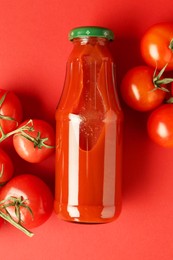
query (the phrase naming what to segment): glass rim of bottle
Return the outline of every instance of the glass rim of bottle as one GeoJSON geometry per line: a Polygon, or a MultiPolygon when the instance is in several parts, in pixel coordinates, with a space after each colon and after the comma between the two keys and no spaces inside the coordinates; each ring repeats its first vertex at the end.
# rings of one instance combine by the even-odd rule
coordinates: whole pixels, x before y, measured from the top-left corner
{"type": "Polygon", "coordinates": [[[76,38],[91,37],[98,37],[105,38],[111,41],[114,40],[114,35],[113,31],[109,29],[104,27],[94,26],[80,26],[82,27],[77,27],[72,29],[69,33],[69,40],[71,41],[76,38]]]}

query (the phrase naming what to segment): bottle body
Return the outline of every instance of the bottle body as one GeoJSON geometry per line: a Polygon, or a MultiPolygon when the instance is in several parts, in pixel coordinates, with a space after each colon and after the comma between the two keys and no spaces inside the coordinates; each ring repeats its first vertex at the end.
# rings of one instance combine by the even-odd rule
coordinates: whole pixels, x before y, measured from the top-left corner
{"type": "Polygon", "coordinates": [[[84,37],[84,39],[74,39],[74,47],[67,63],[67,69],[64,89],[58,106],[56,112],[56,163],[55,192],[55,212],[61,218],[68,221],[73,221],[81,223],[101,223],[108,222],[115,219],[119,215],[121,208],[121,157],[122,135],[122,122],[123,118],[115,90],[114,71],[114,66],[111,55],[109,53],[106,39],[84,37]]]}

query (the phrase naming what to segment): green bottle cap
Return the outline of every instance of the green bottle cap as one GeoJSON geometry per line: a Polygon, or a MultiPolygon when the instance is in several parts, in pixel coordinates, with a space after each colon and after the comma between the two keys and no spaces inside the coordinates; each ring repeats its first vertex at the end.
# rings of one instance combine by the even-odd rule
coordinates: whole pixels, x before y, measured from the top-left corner
{"type": "Polygon", "coordinates": [[[114,33],[109,29],[101,27],[91,26],[86,26],[84,27],[78,27],[71,30],[69,34],[69,40],[73,40],[74,38],[91,37],[100,37],[105,38],[109,40],[113,40],[114,38],[114,33]]]}

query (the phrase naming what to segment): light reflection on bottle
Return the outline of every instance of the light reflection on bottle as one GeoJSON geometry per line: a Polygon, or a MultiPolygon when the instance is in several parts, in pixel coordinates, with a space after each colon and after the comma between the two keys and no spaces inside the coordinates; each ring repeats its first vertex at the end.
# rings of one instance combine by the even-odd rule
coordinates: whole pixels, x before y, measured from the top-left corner
{"type": "Polygon", "coordinates": [[[111,205],[115,205],[115,190],[116,184],[115,186],[116,176],[116,139],[111,137],[116,136],[116,117],[115,113],[111,110],[109,110],[106,114],[106,119],[104,120],[105,126],[105,138],[104,163],[104,171],[103,192],[103,205],[104,207],[101,213],[103,219],[104,218],[108,218],[113,217],[115,213],[115,209],[116,208],[111,205]]]}
{"type": "Polygon", "coordinates": [[[69,174],[68,179],[68,205],[78,205],[79,179],[79,140],[80,124],[81,120],[79,116],[74,114],[69,113],[69,145],[68,162],[69,160],[68,166],[68,170],[69,174]]]}

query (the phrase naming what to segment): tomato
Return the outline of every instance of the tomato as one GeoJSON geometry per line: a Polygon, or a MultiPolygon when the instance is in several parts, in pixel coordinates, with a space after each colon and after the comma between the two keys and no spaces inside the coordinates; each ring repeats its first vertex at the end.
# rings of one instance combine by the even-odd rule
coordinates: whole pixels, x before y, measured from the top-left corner
{"type": "Polygon", "coordinates": [[[18,133],[14,134],[13,139],[13,144],[16,151],[21,158],[31,163],[37,163],[42,161],[48,157],[54,152],[55,144],[55,133],[53,127],[47,122],[43,120],[35,119],[27,121],[29,120],[24,121],[19,127],[19,131],[21,129],[18,133]],[[26,125],[30,130],[24,130],[26,125]]]}
{"type": "Polygon", "coordinates": [[[142,37],[141,42],[141,53],[143,58],[147,64],[156,67],[160,70],[161,69],[168,63],[167,70],[172,70],[173,68],[173,23],[160,23],[152,26],[146,31],[142,37]]]}
{"type": "Polygon", "coordinates": [[[173,104],[164,104],[153,111],[149,117],[147,125],[148,132],[149,136],[153,141],[161,146],[166,147],[173,147],[173,104]]]}
{"type": "Polygon", "coordinates": [[[13,220],[26,228],[34,228],[39,226],[43,224],[51,216],[53,209],[53,196],[51,191],[46,183],[42,181],[39,177],[29,174],[23,174],[14,177],[5,185],[1,188],[0,193],[0,211],[5,213],[6,215],[10,215],[13,220]]]}
{"type": "Polygon", "coordinates": [[[11,159],[5,151],[3,151],[0,147],[0,185],[2,185],[8,181],[10,180],[13,175],[14,170],[13,163],[11,159]]]}
{"type": "Polygon", "coordinates": [[[160,105],[163,101],[166,95],[166,90],[164,86],[165,85],[160,84],[160,75],[158,76],[154,76],[155,72],[153,68],[146,66],[138,66],[129,70],[123,78],[120,91],[123,98],[126,103],[132,108],[139,111],[148,111],[153,109],[160,105]]]}
{"type": "Polygon", "coordinates": [[[19,99],[15,93],[14,92],[1,89],[0,90],[0,124],[1,128],[4,133],[7,133],[17,128],[20,123],[21,123],[23,115],[23,111],[21,103],[19,99]]]}

